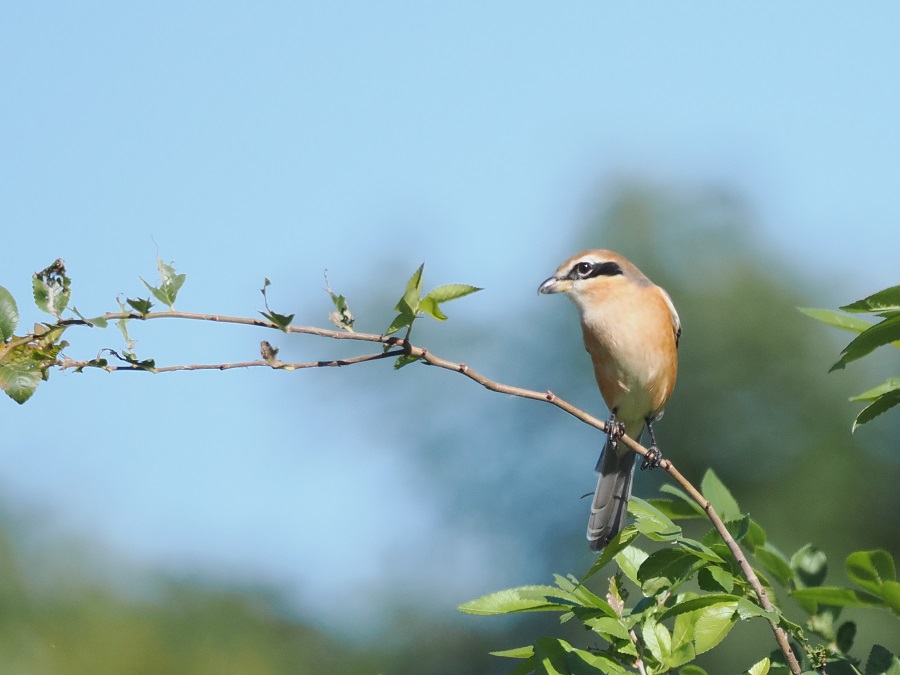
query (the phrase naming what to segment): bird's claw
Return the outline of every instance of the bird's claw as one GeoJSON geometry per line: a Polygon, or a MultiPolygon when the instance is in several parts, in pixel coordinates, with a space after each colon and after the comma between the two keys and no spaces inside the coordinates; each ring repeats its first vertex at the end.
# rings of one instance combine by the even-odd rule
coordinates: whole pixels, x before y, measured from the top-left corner
{"type": "Polygon", "coordinates": [[[611,448],[615,449],[618,443],[618,439],[625,435],[625,427],[624,423],[620,422],[613,417],[606,422],[605,429],[609,439],[609,444],[611,448]]]}
{"type": "Polygon", "coordinates": [[[663,458],[662,453],[656,445],[652,445],[648,450],[647,454],[644,458],[644,460],[641,465],[641,470],[652,469],[658,468],[663,458]]]}

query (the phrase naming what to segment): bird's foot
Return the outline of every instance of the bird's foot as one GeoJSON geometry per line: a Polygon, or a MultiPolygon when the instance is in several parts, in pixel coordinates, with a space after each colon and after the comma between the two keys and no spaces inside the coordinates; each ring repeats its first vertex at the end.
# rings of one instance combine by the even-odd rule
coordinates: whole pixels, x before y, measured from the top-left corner
{"type": "Polygon", "coordinates": [[[658,468],[663,458],[662,454],[658,447],[654,444],[648,448],[648,452],[641,465],[641,470],[652,469],[658,468]]]}
{"type": "Polygon", "coordinates": [[[605,431],[609,439],[609,444],[612,449],[617,449],[618,439],[625,435],[625,425],[621,422],[620,422],[613,416],[605,423],[605,431]]]}

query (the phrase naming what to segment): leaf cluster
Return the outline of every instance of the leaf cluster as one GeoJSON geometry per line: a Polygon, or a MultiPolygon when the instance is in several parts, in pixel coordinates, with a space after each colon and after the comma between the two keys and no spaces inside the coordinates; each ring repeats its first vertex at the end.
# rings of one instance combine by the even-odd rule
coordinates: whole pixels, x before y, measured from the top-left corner
{"type": "MultiPolygon", "coordinates": [[[[874,675],[900,670],[900,661],[883,647],[874,645],[864,665],[849,654],[857,632],[854,622],[837,622],[843,607],[887,609],[900,619],[900,591],[892,558],[884,551],[856,552],[847,559],[848,576],[859,588],[822,587],[827,570],[825,553],[808,544],[789,557],[769,542],[763,528],[740,509],[730,492],[712,471],[708,471],[702,482],[702,492],[724,520],[731,535],[754,557],[754,570],[773,600],[776,584],[794,598],[808,618],[804,627],[793,621],[776,605],[774,612],[763,609],[733,555],[713,528],[699,540],[685,537],[676,520],[706,517],[703,511],[685,492],[668,485],[661,489],[668,496],[647,502],[632,496],[629,511],[636,520],[613,539],[582,578],[555,576],[555,585],[518,587],[494,593],[461,605],[460,610],[471,614],[492,615],[539,611],[559,613],[561,622],[578,621],[593,635],[595,643],[583,649],[560,639],[545,637],[532,644],[494,654],[521,660],[514,673],[562,674],[603,673],[614,675],[635,672],[657,675],[679,669],[683,675],[706,675],[704,669],[691,664],[695,658],[719,645],[739,621],[765,620],[781,626],[802,649],[809,669],[828,668],[828,673],[874,675]],[[616,566],[606,585],[604,598],[589,588],[587,582],[613,562],[616,566]],[[643,545],[643,539],[657,547],[652,552],[643,545]]],[[[790,673],[779,650],[755,663],[747,672],[757,675],[790,673]]]]}
{"type": "MultiPolygon", "coordinates": [[[[33,330],[23,335],[15,335],[19,322],[19,311],[15,299],[7,289],[0,285],[0,388],[17,403],[24,403],[32,396],[41,382],[48,379],[51,367],[61,366],[62,350],[69,344],[60,338],[72,323],[81,323],[90,327],[106,328],[108,324],[107,315],[88,318],[74,307],[69,308],[72,280],[67,274],[64,261],[59,258],[50,265],[32,276],[33,299],[37,308],[53,317],[53,323],[35,324],[33,330]],[[63,312],[69,309],[79,321],[63,320],[63,312]]],[[[127,349],[120,354],[111,348],[103,350],[134,369],[152,371],[156,368],[153,359],[139,359],[133,351],[135,343],[128,334],[127,306],[142,317],[148,314],[153,305],[150,299],[128,298],[125,303],[118,301],[121,317],[116,323],[126,343],[127,349]]],[[[186,279],[186,274],[177,274],[173,266],[156,259],[161,282],[159,286],[153,286],[140,278],[156,299],[172,308],[178,293],[186,279]]],[[[110,369],[108,360],[99,356],[84,362],[75,369],[80,373],[86,368],[110,369]]]]}
{"type": "MultiPolygon", "coordinates": [[[[394,308],[398,313],[383,335],[392,335],[406,327],[404,341],[408,342],[414,322],[419,316],[426,315],[443,322],[448,318],[441,309],[441,304],[478,292],[483,289],[474,286],[463,284],[450,284],[439,286],[422,296],[422,278],[424,267],[424,262],[413,274],[407,284],[405,291],[394,308]]],[[[395,368],[400,368],[419,359],[411,354],[406,354],[399,357],[395,363],[395,368]]]]}
{"type": "MultiPolygon", "coordinates": [[[[866,356],[880,346],[891,345],[900,348],[900,285],[885,289],[856,302],[840,307],[843,313],[828,309],[800,308],[803,313],[829,325],[854,332],[859,334],[842,350],[840,359],[831,367],[830,372],[845,368],[847,364],[866,356]],[[876,324],[853,316],[861,313],[871,314],[880,319],[876,324]]],[[[857,415],[852,427],[853,431],[900,403],[900,377],[891,377],[881,384],[849,399],[853,401],[861,401],[869,404],[857,415]]]]}

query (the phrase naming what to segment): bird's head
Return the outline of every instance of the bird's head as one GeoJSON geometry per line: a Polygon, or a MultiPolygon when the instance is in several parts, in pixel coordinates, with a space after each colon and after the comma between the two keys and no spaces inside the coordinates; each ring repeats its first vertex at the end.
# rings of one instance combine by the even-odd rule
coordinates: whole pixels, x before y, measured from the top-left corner
{"type": "Polygon", "coordinates": [[[580,305],[580,300],[591,294],[605,295],[621,284],[635,282],[639,284],[649,283],[634,265],[615,252],[600,249],[581,252],[562,263],[553,275],[540,285],[538,292],[542,294],[567,293],[571,299],[580,305]]]}

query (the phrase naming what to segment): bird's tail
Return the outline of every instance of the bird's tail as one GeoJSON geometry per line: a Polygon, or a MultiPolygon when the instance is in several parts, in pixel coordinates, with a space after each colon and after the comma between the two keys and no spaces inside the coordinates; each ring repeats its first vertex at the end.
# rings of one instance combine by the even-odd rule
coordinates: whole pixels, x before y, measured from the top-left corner
{"type": "MultiPolygon", "coordinates": [[[[635,462],[635,454],[622,443],[616,448],[612,448],[608,439],[596,466],[599,477],[592,504],[587,531],[587,538],[592,551],[601,551],[611,539],[621,531],[627,514],[627,506],[631,493],[635,462]]],[[[643,429],[639,429],[634,437],[628,429],[629,436],[639,440],[643,429]]]]}

